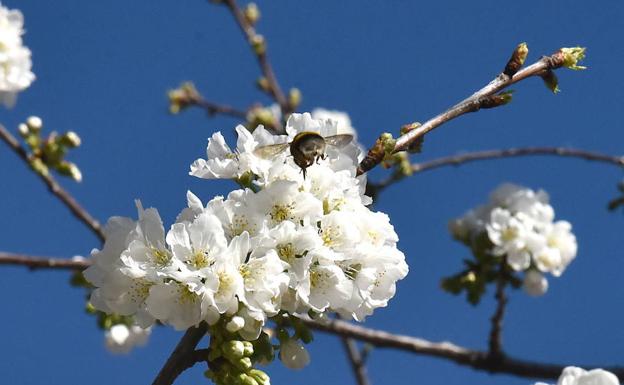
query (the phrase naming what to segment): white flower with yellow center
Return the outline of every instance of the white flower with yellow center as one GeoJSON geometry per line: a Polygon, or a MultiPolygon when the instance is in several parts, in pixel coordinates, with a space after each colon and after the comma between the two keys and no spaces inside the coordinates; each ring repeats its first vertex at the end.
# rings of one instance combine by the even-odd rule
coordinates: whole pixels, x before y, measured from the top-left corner
{"type": "Polygon", "coordinates": [[[297,288],[297,296],[313,310],[317,312],[323,312],[329,308],[334,309],[338,309],[349,300],[353,290],[353,286],[352,282],[339,266],[336,265],[333,261],[314,255],[307,280],[302,281],[297,288]]]}
{"type": "Polygon", "coordinates": [[[300,191],[297,183],[288,181],[276,181],[256,194],[251,200],[255,209],[259,214],[264,215],[270,228],[286,221],[290,221],[300,225],[304,225],[310,223],[315,223],[320,219],[323,214],[322,202],[315,198],[312,194],[300,191]]]}
{"type": "Polygon", "coordinates": [[[216,216],[208,212],[198,215],[192,223],[177,223],[172,226],[166,237],[166,241],[172,251],[174,257],[181,261],[191,270],[200,270],[211,267],[216,260],[217,256],[223,253],[227,250],[227,241],[220,221],[216,216]]]}
{"type": "Polygon", "coordinates": [[[239,178],[246,173],[252,173],[259,176],[264,176],[272,165],[272,161],[259,157],[254,154],[254,150],[259,147],[285,141],[285,137],[274,136],[261,126],[258,126],[252,134],[246,127],[240,125],[235,128],[238,135],[236,151],[232,151],[225,141],[223,135],[219,132],[212,135],[208,142],[207,151],[207,159],[197,159],[191,166],[190,175],[206,179],[232,179],[239,178]]]}
{"type": "Polygon", "coordinates": [[[356,247],[361,240],[361,235],[357,226],[354,222],[354,217],[353,213],[342,211],[333,211],[321,218],[319,235],[323,241],[323,245],[337,252],[346,252],[351,250],[356,247]]]}
{"type": "Polygon", "coordinates": [[[308,225],[310,226],[299,227],[290,221],[286,221],[273,228],[257,240],[257,244],[252,253],[252,257],[259,257],[264,255],[273,250],[281,260],[286,264],[284,268],[290,277],[289,286],[295,288],[298,282],[306,278],[311,261],[311,256],[310,251],[322,247],[322,240],[319,236],[316,226],[308,225]]]}
{"type": "Polygon", "coordinates": [[[206,210],[217,217],[221,221],[226,237],[230,239],[239,235],[246,231],[249,235],[254,236],[263,231],[265,216],[257,210],[255,200],[255,193],[249,189],[231,191],[226,200],[221,197],[217,197],[211,200],[208,204],[206,210]]]}
{"type": "MultiPolygon", "coordinates": [[[[172,325],[177,330],[185,330],[192,326],[196,326],[206,318],[206,314],[203,310],[214,305],[213,297],[217,284],[215,277],[213,276],[206,280],[207,284],[203,284],[198,278],[192,279],[188,277],[183,278],[179,281],[175,280],[155,285],[150,288],[149,296],[146,300],[146,307],[149,313],[162,322],[172,325]]],[[[174,274],[172,278],[178,278],[174,274]]]]}

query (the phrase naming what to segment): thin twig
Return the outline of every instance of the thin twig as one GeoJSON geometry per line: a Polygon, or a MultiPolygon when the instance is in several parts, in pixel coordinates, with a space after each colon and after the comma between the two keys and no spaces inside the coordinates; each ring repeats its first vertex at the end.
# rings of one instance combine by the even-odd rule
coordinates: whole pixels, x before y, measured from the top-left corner
{"type": "MultiPolygon", "coordinates": [[[[527,156],[553,156],[579,158],[591,161],[600,162],[613,165],[619,167],[624,167],[624,157],[620,156],[615,156],[573,148],[559,147],[524,147],[522,148],[515,148],[495,150],[489,150],[473,152],[442,157],[428,161],[412,164],[412,173],[420,173],[426,171],[449,166],[459,166],[474,161],[527,156]]],[[[373,189],[378,193],[385,188],[397,181],[403,179],[404,175],[394,174],[386,179],[376,184],[372,184],[373,189]]]]}
{"type": "MultiPolygon", "coordinates": [[[[366,328],[361,326],[354,325],[344,321],[334,320],[322,324],[311,320],[303,320],[310,328],[324,332],[350,337],[367,342],[379,348],[392,348],[418,354],[436,357],[453,361],[458,364],[493,373],[505,373],[530,378],[553,379],[558,378],[565,366],[538,362],[527,361],[505,356],[498,360],[492,360],[488,352],[473,350],[458,346],[448,342],[435,343],[423,339],[402,335],[392,334],[384,331],[366,328]]],[[[620,378],[624,378],[624,367],[614,366],[594,365],[578,365],[586,368],[600,367],[613,373],[620,378]]]]}
{"type": "Polygon", "coordinates": [[[87,268],[90,264],[89,260],[81,259],[53,258],[45,257],[37,257],[29,255],[0,252],[0,265],[15,265],[28,267],[33,270],[46,268],[47,269],[76,270],[82,270],[87,268]]]}
{"type": "Polygon", "coordinates": [[[203,322],[197,327],[193,327],[188,329],[154,380],[152,385],[171,385],[182,372],[192,366],[200,358],[194,352],[197,345],[207,332],[207,324],[203,322]]]}
{"type": "Polygon", "coordinates": [[[508,301],[505,292],[506,282],[503,268],[500,273],[502,276],[497,280],[496,287],[495,297],[497,304],[495,312],[491,319],[491,330],[489,338],[489,350],[490,358],[494,360],[499,360],[503,357],[502,338],[502,333],[503,319],[507,302],[508,301]]]}
{"type": "MultiPolygon", "coordinates": [[[[474,112],[480,109],[484,102],[490,101],[488,98],[511,85],[533,76],[539,76],[545,72],[551,70],[561,67],[564,61],[564,55],[559,51],[550,56],[544,56],[538,61],[527,67],[520,70],[511,77],[504,73],[500,74],[487,85],[467,98],[440,114],[430,119],[421,125],[402,135],[398,138],[394,147],[393,153],[406,150],[413,144],[420,140],[424,135],[443,124],[468,112],[474,112]]],[[[382,161],[385,154],[383,150],[383,146],[376,145],[371,148],[367,155],[358,167],[358,174],[362,174],[370,170],[382,161]]]]}
{"type": "Polygon", "coordinates": [[[222,104],[217,103],[209,101],[200,96],[189,101],[189,105],[194,105],[203,109],[211,116],[217,115],[217,114],[230,116],[236,118],[244,120],[247,118],[247,112],[233,107],[228,105],[222,104]]]}
{"type": "MultiPolygon", "coordinates": [[[[94,218],[73,198],[69,192],[62,188],[52,175],[39,173],[35,172],[47,186],[50,192],[58,198],[73,214],[76,217],[91,229],[94,234],[103,242],[105,238],[104,233],[99,222],[94,218]]],[[[28,154],[18,141],[4,126],[0,125],[0,138],[5,141],[10,148],[28,165],[30,165],[30,158],[28,154]]]]}
{"type": "Polygon", "coordinates": [[[224,0],[224,2],[230,10],[241,30],[249,42],[256,57],[264,77],[267,81],[268,91],[279,105],[284,118],[293,111],[291,106],[281,88],[275,75],[267,55],[266,43],[263,43],[263,49],[254,49],[253,44],[254,40],[260,36],[256,32],[252,24],[248,21],[243,12],[239,7],[235,0],[224,0]]]}
{"type": "Polygon", "coordinates": [[[368,377],[366,367],[361,353],[357,346],[356,342],[352,338],[346,337],[341,337],[342,342],[345,349],[354,374],[358,385],[370,385],[371,383],[368,377]]]}

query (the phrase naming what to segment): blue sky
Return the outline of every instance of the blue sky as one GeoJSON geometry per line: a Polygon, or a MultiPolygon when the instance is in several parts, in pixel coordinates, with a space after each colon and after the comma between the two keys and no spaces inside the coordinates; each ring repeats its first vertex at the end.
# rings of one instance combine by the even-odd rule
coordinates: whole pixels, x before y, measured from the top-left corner
{"type": "MultiPolygon", "coordinates": [[[[263,17],[258,27],[268,40],[273,66],[284,88],[296,86],[303,92],[302,111],[323,107],[348,111],[364,145],[370,145],[381,131],[396,131],[403,123],[423,121],[473,92],[501,71],[515,45],[525,40],[530,47],[530,62],[563,46],[588,46],[587,72],[558,71],[562,93],[554,96],[535,78],[514,86],[514,100],[509,106],[468,115],[435,130],[426,139],[423,153],[414,160],[424,160],[465,151],[528,145],[566,145],[613,154],[622,154],[621,110],[624,97],[620,73],[624,60],[624,3],[615,0],[594,4],[578,1],[477,2],[345,1],[259,1],[263,17]]],[[[135,216],[134,199],[158,208],[168,224],[184,205],[188,188],[207,200],[232,188],[232,183],[198,180],[187,175],[189,163],[205,153],[206,139],[216,130],[229,131],[237,121],[223,117],[210,119],[196,109],[174,117],[167,113],[166,90],[191,79],[208,99],[244,107],[269,100],[253,87],[260,70],[227,9],[201,1],[109,1],[105,2],[8,0],[2,4],[23,10],[27,31],[24,42],[32,49],[36,83],[19,97],[16,109],[0,111],[0,122],[11,130],[33,113],[43,118],[45,130],[77,130],[84,144],[69,157],[83,169],[84,183],[61,182],[101,221],[113,215],[135,216]]],[[[478,308],[439,290],[439,279],[458,270],[469,251],[452,241],[445,227],[448,221],[483,201],[496,185],[509,181],[549,191],[558,218],[571,221],[579,243],[579,255],[560,279],[551,279],[548,295],[536,299],[512,292],[504,329],[504,347],[509,354],[522,358],[569,364],[618,364],[624,337],[619,331],[624,321],[622,284],[622,213],[608,213],[604,206],[615,194],[622,172],[614,167],[573,159],[523,158],[478,163],[419,174],[385,191],[375,206],[391,216],[411,270],[388,308],[379,310],[365,325],[438,341],[447,340],[472,348],[485,349],[493,303],[490,292],[478,308]]],[[[111,356],[102,346],[102,334],[83,310],[85,293],[69,286],[67,272],[30,272],[18,267],[1,267],[6,274],[0,282],[0,302],[5,306],[0,321],[0,366],[6,383],[32,384],[51,383],[77,384],[144,383],[151,381],[181,335],[167,328],[156,329],[148,345],[127,356],[111,356]]],[[[0,250],[63,257],[84,255],[99,245],[97,239],[62,206],[12,152],[0,145],[0,250]]],[[[531,380],[477,372],[437,359],[378,349],[370,355],[369,372],[374,384],[420,381],[427,384],[533,384],[531,380]]],[[[274,384],[349,383],[353,378],[336,337],[319,335],[311,346],[312,365],[297,373],[275,364],[268,369],[274,384]]],[[[200,367],[183,374],[177,384],[194,384],[202,381],[200,367]]],[[[371,180],[383,177],[384,170],[374,170],[371,180]]]]}

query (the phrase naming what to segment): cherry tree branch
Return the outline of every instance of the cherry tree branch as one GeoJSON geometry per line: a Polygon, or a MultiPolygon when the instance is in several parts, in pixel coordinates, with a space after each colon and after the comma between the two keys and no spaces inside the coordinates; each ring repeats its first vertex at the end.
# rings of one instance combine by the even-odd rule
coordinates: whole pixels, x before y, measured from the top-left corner
{"type": "MultiPolygon", "coordinates": [[[[413,174],[444,167],[453,166],[460,166],[464,164],[476,161],[518,157],[529,156],[548,156],[577,158],[609,164],[619,167],[624,167],[624,156],[615,156],[573,148],[559,147],[523,147],[519,148],[500,149],[472,152],[442,157],[419,163],[412,164],[411,169],[413,174]]],[[[386,179],[376,184],[372,184],[371,188],[377,193],[392,184],[404,178],[406,176],[396,173],[386,179]]]]}
{"type": "Polygon", "coordinates": [[[268,58],[266,44],[263,37],[257,33],[254,27],[245,16],[241,8],[237,5],[236,0],[221,0],[228,7],[235,19],[242,32],[247,39],[255,55],[263,75],[266,80],[267,87],[267,91],[279,105],[284,118],[292,112],[292,108],[280,86],[268,58]]]}
{"type": "Polygon", "coordinates": [[[0,252],[0,265],[15,265],[28,267],[32,270],[39,269],[49,269],[72,270],[82,270],[87,268],[90,264],[89,260],[81,259],[53,258],[45,257],[38,257],[29,255],[0,252]]]}
{"type": "Polygon", "coordinates": [[[195,349],[197,345],[207,332],[208,328],[207,323],[203,322],[197,327],[193,327],[188,329],[154,380],[152,385],[171,385],[182,372],[194,365],[197,361],[202,359],[202,356],[195,353],[195,349]]]}
{"type": "MultiPolygon", "coordinates": [[[[60,200],[72,213],[76,217],[82,222],[103,242],[105,238],[103,231],[99,222],[84,208],[73,198],[71,194],[62,187],[51,174],[46,174],[35,172],[47,186],[50,192],[60,200]]],[[[26,164],[30,165],[31,161],[30,157],[26,150],[21,146],[19,142],[4,126],[0,125],[0,137],[26,164]]]]}
{"type": "MultiPolygon", "coordinates": [[[[478,370],[494,373],[503,373],[530,378],[557,379],[566,365],[552,364],[518,359],[502,354],[498,357],[493,357],[489,351],[472,350],[449,342],[433,342],[420,338],[392,333],[356,325],[340,320],[332,320],[326,323],[321,323],[308,319],[301,319],[305,324],[312,329],[339,336],[358,340],[379,348],[390,348],[416,354],[435,357],[451,361],[478,370]]],[[[188,330],[173,352],[157,377],[154,381],[154,385],[171,384],[180,373],[197,363],[206,359],[206,349],[194,350],[207,330],[205,325],[201,324],[199,328],[192,328],[188,330]]],[[[34,264],[39,268],[60,269],[59,265],[54,262],[59,259],[47,258],[50,262],[46,263],[40,262],[43,258],[21,255],[9,263],[28,267],[34,264]],[[32,264],[28,259],[33,260],[32,264]]],[[[620,378],[624,378],[624,367],[618,366],[608,366],[596,364],[577,365],[588,368],[600,367],[613,373],[620,378]]],[[[86,267],[91,263],[87,260],[75,265],[77,269],[86,267]]]]}
{"type": "Polygon", "coordinates": [[[364,360],[360,351],[355,341],[351,338],[342,336],[341,339],[356,379],[358,385],[370,385],[370,381],[367,374],[367,371],[364,360]]]}
{"type": "Polygon", "coordinates": [[[496,310],[491,319],[492,326],[489,338],[489,352],[492,359],[501,359],[503,354],[502,341],[502,333],[503,319],[506,305],[508,301],[505,292],[506,283],[504,275],[504,271],[500,271],[501,275],[497,281],[496,288],[495,297],[497,301],[497,305],[496,310]]]}
{"type": "Polygon", "coordinates": [[[224,115],[239,119],[245,120],[247,116],[247,112],[233,107],[229,105],[216,103],[205,99],[200,96],[189,101],[189,105],[193,105],[205,110],[207,114],[211,116],[218,115],[224,115]]]}
{"type": "MultiPolygon", "coordinates": [[[[552,364],[521,360],[504,355],[497,359],[493,359],[489,352],[468,349],[449,342],[443,342],[437,343],[414,337],[389,333],[385,331],[367,328],[338,320],[332,320],[327,323],[320,323],[307,319],[302,321],[312,329],[332,334],[350,337],[370,344],[379,348],[391,348],[417,354],[436,357],[452,361],[460,365],[472,367],[473,369],[495,373],[503,373],[530,378],[557,379],[566,365],[552,364]]],[[[599,366],[613,373],[620,378],[624,378],[624,367],[614,366],[606,366],[591,364],[578,366],[590,368],[599,366]]]]}
{"type": "MultiPolygon", "coordinates": [[[[492,107],[504,104],[504,102],[498,103],[492,99],[499,92],[512,85],[530,77],[541,76],[550,71],[561,67],[564,63],[565,56],[560,50],[550,56],[544,56],[538,61],[510,76],[508,71],[503,72],[488,84],[467,98],[456,104],[447,110],[439,114],[420,125],[412,125],[413,129],[400,136],[396,141],[392,153],[407,150],[411,146],[418,143],[427,133],[447,122],[467,113],[477,111],[484,107],[492,107]]],[[[369,151],[358,167],[358,175],[365,173],[373,168],[382,161],[386,153],[381,138],[377,142],[369,151]]]]}

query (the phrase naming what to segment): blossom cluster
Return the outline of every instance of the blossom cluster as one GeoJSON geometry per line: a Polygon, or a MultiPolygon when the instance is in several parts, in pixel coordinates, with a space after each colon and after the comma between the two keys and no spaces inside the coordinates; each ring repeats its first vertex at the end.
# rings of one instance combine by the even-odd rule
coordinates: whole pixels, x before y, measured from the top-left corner
{"type": "MultiPolygon", "coordinates": [[[[560,376],[556,385],[620,385],[618,378],[611,372],[601,369],[594,369],[588,371],[578,367],[571,366],[565,368],[560,376]]],[[[534,385],[549,385],[548,383],[539,382],[534,385]]]]}
{"type": "Polygon", "coordinates": [[[18,9],[10,10],[0,4],[0,102],[6,106],[11,107],[15,104],[17,93],[22,91],[28,87],[34,81],[35,77],[31,70],[32,65],[31,58],[31,53],[29,49],[23,45],[22,39],[23,29],[23,15],[18,9]]]}
{"type": "Polygon", "coordinates": [[[535,296],[545,294],[549,285],[543,273],[549,273],[556,277],[560,276],[577,254],[577,243],[568,221],[554,221],[554,209],[549,203],[548,194],[542,190],[537,191],[511,184],[503,184],[492,192],[488,203],[469,211],[461,218],[451,221],[449,228],[454,237],[468,245],[477,253],[485,251],[489,255],[504,257],[507,264],[515,271],[524,272],[524,288],[527,293],[535,296]],[[488,242],[479,242],[485,235],[488,242]],[[485,243],[485,250],[475,250],[483,247],[485,243]]]}
{"type": "Polygon", "coordinates": [[[328,312],[337,312],[345,317],[362,320],[377,308],[385,306],[395,292],[396,282],[406,276],[408,269],[403,253],[397,248],[398,237],[386,214],[369,210],[370,198],[364,195],[365,179],[355,175],[360,150],[352,143],[340,148],[327,146],[324,157],[308,168],[306,178],[286,150],[267,159],[256,154],[259,147],[290,141],[299,132],[315,132],[325,137],[337,134],[338,130],[335,120],[314,119],[308,114],[293,114],[288,121],[285,135],[274,135],[260,126],[251,132],[243,126],[237,126],[238,139],[236,150],[230,149],[221,133],[215,133],[208,142],[207,159],[196,160],[191,167],[191,175],[203,178],[226,178],[236,180],[243,188],[231,192],[225,197],[218,196],[205,204],[191,192],[187,193],[187,207],[178,216],[174,224],[166,232],[157,210],[153,208],[144,209],[138,201],[138,220],[120,217],[112,217],[105,227],[106,241],[102,249],[92,251],[93,263],[83,274],[96,287],[91,296],[92,305],[100,311],[133,316],[140,326],[147,327],[157,320],[181,330],[205,321],[212,326],[220,321],[230,331],[249,341],[258,338],[265,321],[281,312],[297,315],[318,315],[328,312]]]}

